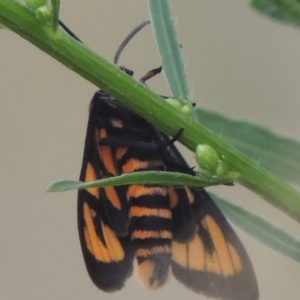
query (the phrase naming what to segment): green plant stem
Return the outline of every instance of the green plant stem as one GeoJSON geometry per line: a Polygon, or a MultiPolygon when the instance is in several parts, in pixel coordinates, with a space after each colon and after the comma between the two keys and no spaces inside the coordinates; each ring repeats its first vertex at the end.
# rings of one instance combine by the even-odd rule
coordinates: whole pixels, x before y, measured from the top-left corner
{"type": "Polygon", "coordinates": [[[181,127],[185,129],[179,140],[194,152],[198,144],[208,144],[217,150],[220,156],[224,156],[231,170],[241,174],[239,182],[265,198],[273,205],[277,207],[300,223],[300,194],[285,182],[276,177],[266,170],[261,168],[252,161],[212,134],[198,123],[183,115],[146,87],[120,71],[120,70],[60,30],[54,33],[51,26],[44,24],[37,20],[32,12],[15,0],[0,0],[0,22],[50,55],[88,80],[101,88],[142,116],[169,135],[175,135],[181,127]]]}

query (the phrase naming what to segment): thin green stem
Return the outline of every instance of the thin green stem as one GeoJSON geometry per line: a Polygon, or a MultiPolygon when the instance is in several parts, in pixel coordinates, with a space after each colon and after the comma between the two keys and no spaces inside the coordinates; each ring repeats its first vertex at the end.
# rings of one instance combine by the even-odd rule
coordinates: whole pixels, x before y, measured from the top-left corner
{"type": "Polygon", "coordinates": [[[256,164],[252,161],[212,134],[198,123],[183,115],[147,88],[122,72],[117,68],[60,30],[54,33],[51,27],[38,21],[32,12],[15,0],[0,0],[0,22],[50,55],[88,80],[104,90],[168,134],[175,135],[181,127],[185,129],[179,140],[190,149],[195,152],[197,144],[208,144],[217,150],[220,156],[225,158],[232,171],[239,172],[241,176],[239,182],[262,196],[275,206],[279,208],[300,223],[300,194],[286,183],[256,164]]]}
{"type": "Polygon", "coordinates": [[[56,31],[58,29],[59,17],[60,1],[61,0],[51,0],[53,12],[53,22],[52,26],[54,31],[56,31]]]}

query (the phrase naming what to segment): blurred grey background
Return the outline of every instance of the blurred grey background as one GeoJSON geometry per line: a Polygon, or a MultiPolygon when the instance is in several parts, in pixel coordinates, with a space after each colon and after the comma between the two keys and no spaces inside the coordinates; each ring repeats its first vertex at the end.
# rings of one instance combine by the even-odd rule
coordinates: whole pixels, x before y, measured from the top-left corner
{"type": "MultiPolygon", "coordinates": [[[[1,147],[0,172],[1,192],[0,227],[0,299],[41,299],[46,300],[74,299],[145,299],[206,299],[201,295],[194,294],[173,279],[161,290],[154,292],[143,290],[133,276],[121,292],[109,295],[97,290],[88,277],[82,257],[77,234],[76,215],[76,191],[49,195],[45,191],[51,182],[62,178],[77,179],[81,164],[87,119],[88,104],[97,88],[83,79],[12,32],[0,30],[0,139],[1,147]]],[[[233,118],[249,120],[291,137],[300,140],[299,120],[300,70],[300,30],[277,23],[259,15],[250,8],[247,1],[229,0],[225,1],[173,0],[171,2],[186,65],[189,82],[195,102],[203,107],[220,112],[233,118]]],[[[117,47],[130,30],[149,16],[147,2],[139,0],[121,1],[98,0],[76,1],[63,0],[61,4],[61,19],[92,49],[109,60],[112,60],[117,47]]],[[[297,300],[300,294],[300,265],[267,248],[241,231],[236,229],[252,260],[260,287],[261,299],[266,300],[282,299],[297,300]]],[[[160,63],[152,30],[149,25],[128,45],[119,62],[134,70],[137,78],[160,63]]],[[[217,192],[265,217],[299,237],[299,225],[265,203],[259,197],[239,186],[217,188],[217,192]]],[[[149,82],[150,87],[158,93],[166,95],[170,94],[164,75],[160,75],[149,82]]],[[[187,151],[185,155],[194,166],[193,154],[187,151]]]]}

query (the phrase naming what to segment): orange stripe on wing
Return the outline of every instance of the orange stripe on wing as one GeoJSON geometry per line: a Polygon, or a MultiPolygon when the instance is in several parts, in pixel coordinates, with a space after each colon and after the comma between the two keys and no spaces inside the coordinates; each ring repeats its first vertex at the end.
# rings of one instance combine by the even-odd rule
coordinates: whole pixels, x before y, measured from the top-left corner
{"type": "MultiPolygon", "coordinates": [[[[85,176],[85,182],[87,182],[94,181],[98,179],[94,168],[93,167],[90,163],[87,163],[86,171],[85,176]]],[[[97,188],[87,188],[87,190],[90,194],[94,196],[98,199],[99,199],[99,189],[97,188]]]]}
{"type": "Polygon", "coordinates": [[[232,259],[227,246],[227,243],[221,229],[214,219],[209,215],[208,215],[202,220],[202,224],[209,233],[213,242],[215,249],[212,257],[208,261],[210,266],[215,270],[219,269],[217,261],[219,261],[220,268],[223,275],[227,276],[234,275],[235,271],[232,259]]]}
{"type": "Polygon", "coordinates": [[[241,259],[238,253],[234,247],[229,243],[227,243],[228,248],[235,270],[239,272],[242,270],[243,266],[241,259]]]}
{"type": "Polygon", "coordinates": [[[84,234],[87,247],[90,252],[97,260],[108,263],[110,261],[110,257],[107,249],[99,238],[96,232],[95,227],[93,222],[93,218],[92,214],[93,210],[92,211],[86,203],[85,203],[83,208],[84,212],[84,218],[86,226],[84,230],[84,234]]]}
{"type": "MultiPolygon", "coordinates": [[[[105,167],[108,172],[115,176],[117,175],[117,171],[115,166],[115,162],[111,148],[107,146],[100,146],[99,144],[98,148],[98,152],[101,159],[105,167]]],[[[105,129],[101,128],[98,132],[98,135],[96,131],[96,139],[97,141],[107,137],[107,133],[105,129]]]]}
{"type": "Polygon", "coordinates": [[[194,195],[189,188],[185,188],[186,194],[187,192],[188,199],[190,204],[194,203],[195,199],[195,196],[194,195]]]}
{"type": "Polygon", "coordinates": [[[119,261],[124,259],[125,254],[123,249],[119,241],[112,230],[101,222],[101,227],[104,238],[106,245],[103,244],[96,231],[93,220],[93,216],[95,215],[95,211],[93,210],[85,203],[83,207],[84,216],[85,224],[84,234],[86,245],[91,254],[95,257],[96,260],[106,263],[110,263],[112,261],[119,261]]]}
{"type": "Polygon", "coordinates": [[[115,156],[117,161],[121,160],[121,159],[126,153],[128,149],[127,147],[119,147],[116,149],[115,156]]]}
{"type": "Polygon", "coordinates": [[[139,170],[143,170],[156,167],[158,166],[160,167],[162,166],[162,162],[158,160],[156,160],[142,161],[137,159],[131,158],[132,159],[128,159],[122,168],[123,173],[130,173],[139,170]]]}
{"type": "Polygon", "coordinates": [[[121,202],[117,193],[114,187],[112,186],[104,188],[105,192],[106,195],[112,205],[116,208],[120,210],[121,210],[121,202]]]}
{"type": "Polygon", "coordinates": [[[125,255],[124,251],[120,243],[120,242],[111,228],[101,223],[104,237],[107,247],[108,250],[111,256],[111,259],[114,261],[119,261],[124,259],[125,255]]]}
{"type": "Polygon", "coordinates": [[[194,235],[196,236],[188,243],[179,243],[175,241],[173,241],[172,246],[172,252],[173,254],[172,259],[178,264],[184,268],[186,268],[199,271],[204,271],[205,267],[205,254],[204,245],[201,239],[198,235],[194,235]]]}
{"type": "Polygon", "coordinates": [[[149,161],[142,161],[132,158],[128,160],[127,160],[125,164],[122,167],[122,168],[123,173],[129,173],[133,172],[137,170],[145,169],[149,167],[149,161]]]}
{"type": "Polygon", "coordinates": [[[223,271],[221,267],[221,263],[216,251],[215,251],[211,254],[206,253],[205,259],[206,269],[209,273],[210,272],[221,275],[222,273],[223,275],[223,271]]]}

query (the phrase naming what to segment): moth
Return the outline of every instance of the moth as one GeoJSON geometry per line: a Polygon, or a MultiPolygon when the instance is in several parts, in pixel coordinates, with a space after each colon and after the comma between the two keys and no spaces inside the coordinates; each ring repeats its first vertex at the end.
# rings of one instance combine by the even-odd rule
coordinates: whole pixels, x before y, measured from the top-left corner
{"type": "MultiPolygon", "coordinates": [[[[137,261],[136,275],[143,286],[150,289],[160,288],[171,274],[181,283],[189,289],[213,298],[231,300],[258,300],[258,286],[251,262],[242,244],[226,219],[204,188],[191,188],[183,186],[172,187],[145,183],[101,188],[89,188],[78,191],[78,230],[84,261],[90,277],[97,287],[106,292],[114,292],[120,290],[133,272],[133,261],[137,261]]],[[[86,182],[141,171],[171,171],[197,175],[186,162],[174,144],[174,140],[105,92],[99,89],[95,94],[90,104],[89,114],[80,180],[86,182]]],[[[159,72],[160,68],[151,71],[142,78],[142,82],[159,72]]],[[[124,48],[132,36],[144,26],[134,30],[122,43],[124,48]]],[[[119,49],[114,62],[118,61],[119,49]]],[[[132,75],[129,70],[124,69],[127,74],[132,75]]]]}

